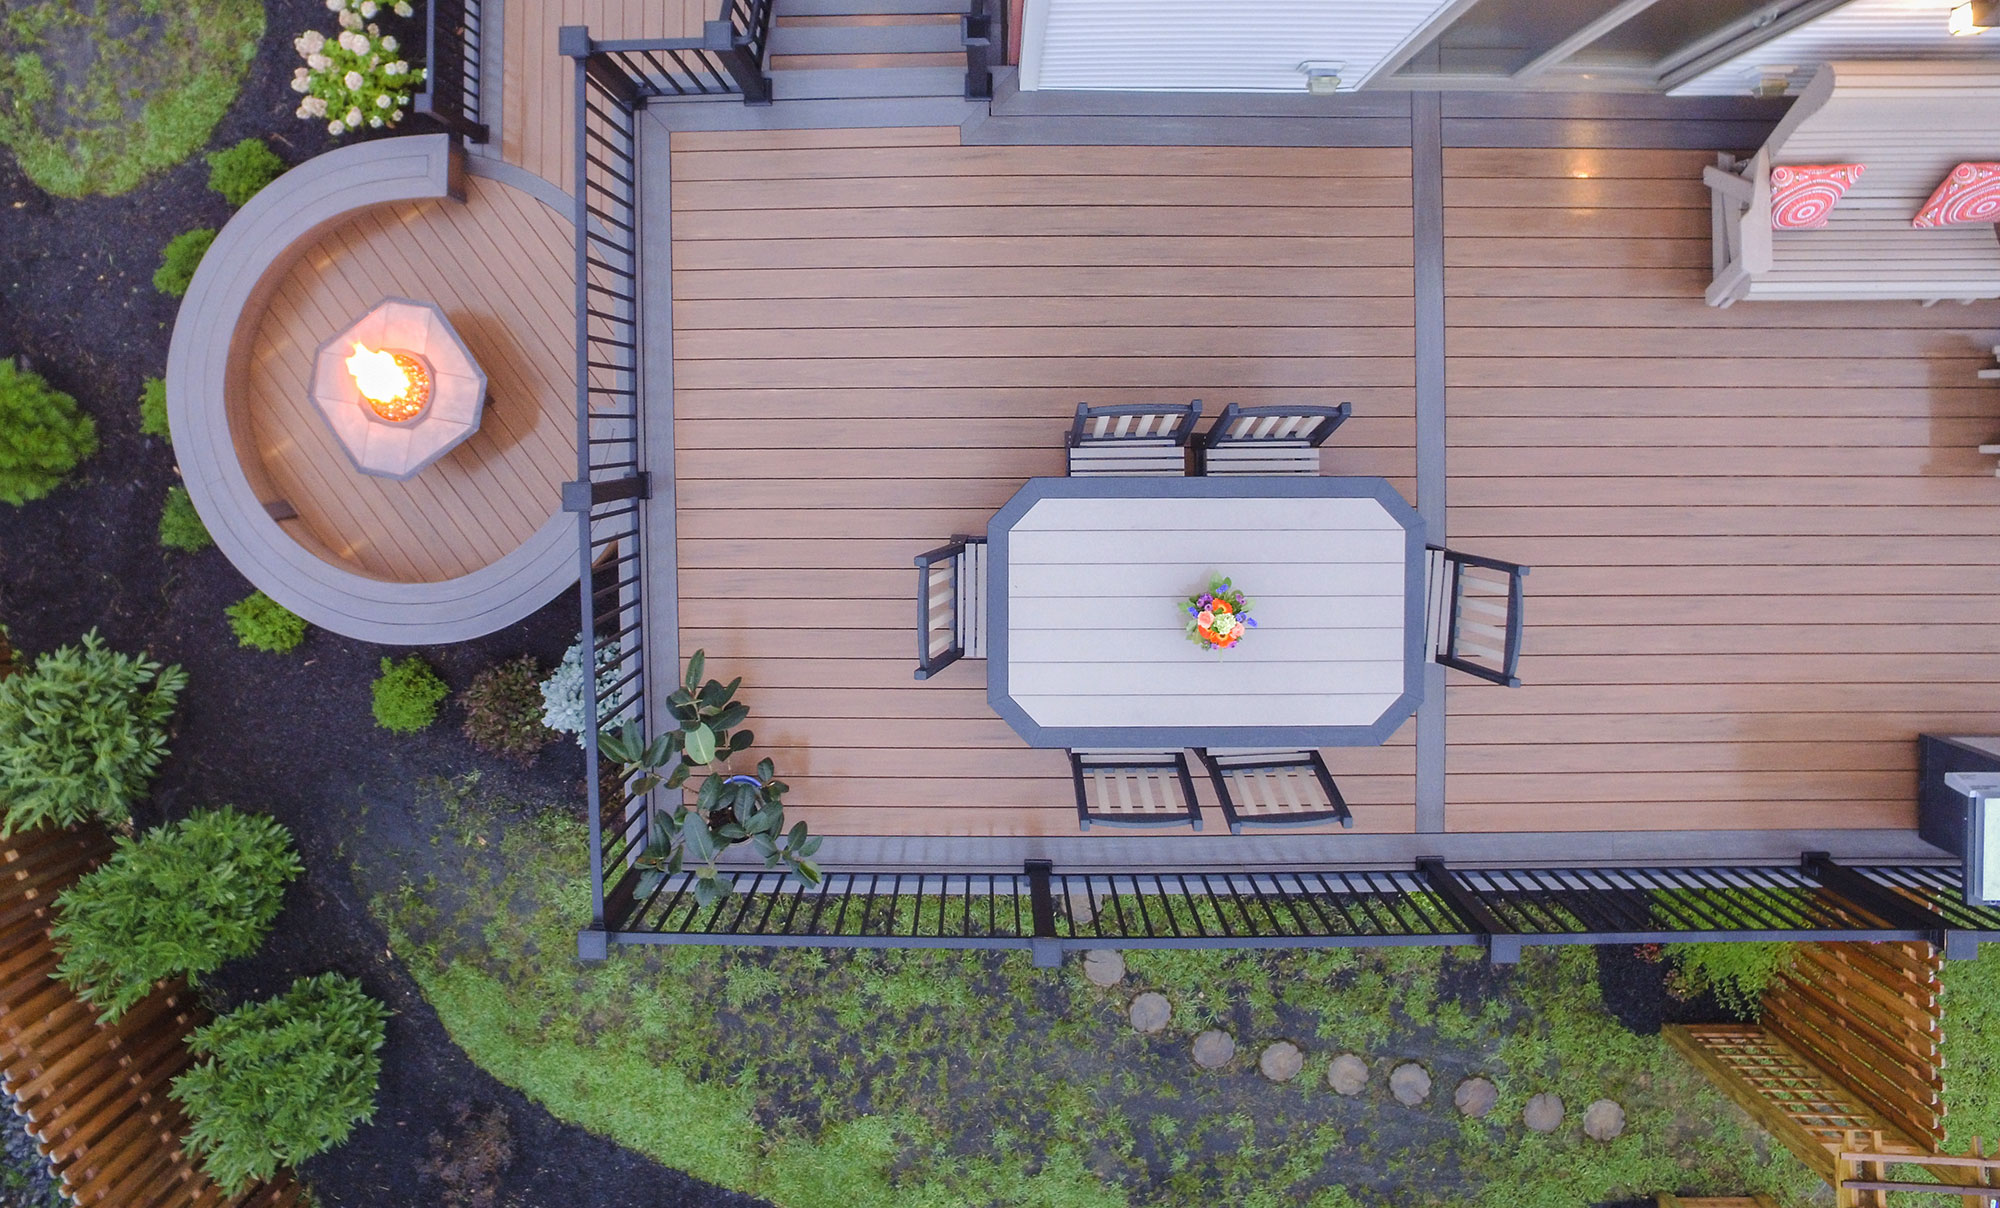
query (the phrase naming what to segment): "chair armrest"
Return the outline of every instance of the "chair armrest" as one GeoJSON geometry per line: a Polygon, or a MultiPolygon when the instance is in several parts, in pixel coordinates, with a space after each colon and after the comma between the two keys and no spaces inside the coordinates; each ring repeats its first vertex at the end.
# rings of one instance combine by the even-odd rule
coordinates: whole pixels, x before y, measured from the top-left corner
{"type": "Polygon", "coordinates": [[[1754,191],[1751,182],[1736,174],[1713,166],[1703,168],[1702,176],[1704,184],[1712,190],[1746,207],[1752,202],[1754,191]]]}
{"type": "Polygon", "coordinates": [[[1742,262],[1744,271],[1752,275],[1768,272],[1773,263],[1770,168],[1768,152],[1761,147],[1752,159],[1746,174],[1746,182],[1751,188],[1751,197],[1741,219],[1742,262]]]}

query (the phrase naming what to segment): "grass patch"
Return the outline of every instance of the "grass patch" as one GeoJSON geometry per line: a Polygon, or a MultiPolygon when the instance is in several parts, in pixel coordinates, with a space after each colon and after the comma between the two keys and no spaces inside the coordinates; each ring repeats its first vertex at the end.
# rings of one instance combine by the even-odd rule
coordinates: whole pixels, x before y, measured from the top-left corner
{"type": "Polygon", "coordinates": [[[1944,1099],[1948,1152],[1964,1153],[1975,1136],[1990,1140],[2000,1136],[2000,945],[1985,944],[1975,960],[1942,962],[1944,1099]]]}
{"type": "Polygon", "coordinates": [[[469,782],[448,796],[448,825],[428,851],[380,854],[356,870],[402,957],[450,1032],[476,1062],[558,1114],[672,1166],[791,1208],[1029,1204],[1068,1208],[1231,1203],[1249,1206],[1561,1208],[1655,1191],[1773,1193],[1785,1204],[1803,1204],[1815,1180],[1785,1152],[1762,1144],[1752,1125],[1655,1038],[1631,1035],[1601,1009],[1589,950],[1535,951],[1514,971],[1443,950],[1133,954],[1127,988],[1099,992],[1072,965],[1059,974],[1033,970],[1024,954],[655,948],[584,966],[570,955],[589,904],[581,826],[566,817],[485,807],[469,782]],[[1230,1071],[1198,1075],[1186,1053],[1189,1036],[1211,1020],[1236,1034],[1240,1056],[1230,1071]],[[1431,1104],[1410,1111],[1387,1099],[1387,1067],[1405,1056],[1424,1060],[1437,1083],[1431,1104]],[[1177,1012],[1166,1034],[1142,1038],[1123,1023],[1124,1002],[1140,986],[1165,990],[1177,1012]],[[1254,1074],[1256,1049],[1283,1036],[1307,1049],[1308,1071],[1292,1084],[1274,1087],[1254,1074]],[[1341,1099],[1324,1086],[1326,1061],[1349,1048],[1371,1059],[1377,1076],[1360,1099],[1341,1099]],[[1450,1104],[1456,1081],[1475,1072],[1493,1078],[1503,1097],[1488,1122],[1463,1121],[1450,1104]],[[1564,1095],[1571,1119],[1554,1137],[1528,1135],[1518,1124],[1520,1106],[1541,1089],[1564,1095]],[[1582,1107],[1600,1095],[1619,1099],[1630,1116],[1626,1136],[1604,1145],[1581,1136],[1582,1107]]]}
{"type": "Polygon", "coordinates": [[[155,0],[18,0],[0,8],[0,142],[11,146],[24,172],[43,190],[62,197],[125,193],[151,173],[174,166],[199,150],[234,100],[266,27],[263,5],[256,0],[209,0],[197,5],[155,0]]]}

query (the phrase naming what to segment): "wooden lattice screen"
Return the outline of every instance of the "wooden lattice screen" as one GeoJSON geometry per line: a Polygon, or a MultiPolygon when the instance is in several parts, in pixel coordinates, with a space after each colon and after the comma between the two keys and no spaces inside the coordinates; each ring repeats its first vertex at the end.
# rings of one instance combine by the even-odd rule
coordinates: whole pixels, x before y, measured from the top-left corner
{"type": "Polygon", "coordinates": [[[1934,1150],[1944,1142],[1939,957],[1924,944],[1823,943],[1800,945],[1796,962],[1764,996],[1761,1023],[1770,1031],[1905,1134],[1934,1150]]]}
{"type": "Polygon", "coordinates": [[[48,935],[49,907],[55,895],[106,857],[111,846],[99,831],[31,831],[0,842],[0,1081],[67,1196],[74,1204],[137,1208],[296,1208],[304,1196],[289,1175],[236,1197],[227,1196],[181,1152],[187,1121],[167,1092],[170,1082],[190,1062],[183,1041],[198,1019],[185,993],[157,991],[110,1026],[97,1023],[93,1012],[50,976],[57,959],[48,935]]]}

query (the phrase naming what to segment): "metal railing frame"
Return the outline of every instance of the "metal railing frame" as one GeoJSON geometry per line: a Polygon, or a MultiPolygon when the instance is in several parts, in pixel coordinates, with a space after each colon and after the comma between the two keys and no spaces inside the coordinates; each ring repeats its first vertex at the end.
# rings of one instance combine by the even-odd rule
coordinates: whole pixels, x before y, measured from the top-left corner
{"type": "Polygon", "coordinates": [[[431,118],[437,125],[471,143],[482,144],[489,140],[489,127],[481,106],[481,56],[482,0],[425,0],[425,86],[413,101],[414,112],[431,118]]]}

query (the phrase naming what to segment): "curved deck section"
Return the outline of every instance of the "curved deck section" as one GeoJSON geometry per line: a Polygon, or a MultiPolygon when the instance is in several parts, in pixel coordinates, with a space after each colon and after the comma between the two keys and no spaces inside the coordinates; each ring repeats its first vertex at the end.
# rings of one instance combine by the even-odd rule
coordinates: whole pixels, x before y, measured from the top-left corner
{"type": "Polygon", "coordinates": [[[575,520],[560,511],[560,483],[575,471],[570,224],[541,191],[526,192],[503,179],[468,178],[446,136],[415,136],[344,147],[303,164],[258,195],[224,228],[189,289],[174,333],[166,376],[170,423],[187,488],[223,552],[256,586],[315,625],[353,637],[396,645],[456,641],[490,632],[534,612],[576,579],[575,520]],[[486,421],[477,435],[414,480],[402,483],[357,474],[305,399],[306,381],[317,342],[386,293],[428,298],[443,306],[491,378],[486,421]]]}

